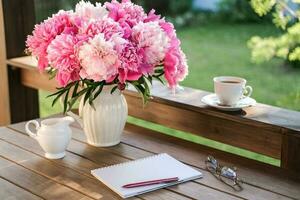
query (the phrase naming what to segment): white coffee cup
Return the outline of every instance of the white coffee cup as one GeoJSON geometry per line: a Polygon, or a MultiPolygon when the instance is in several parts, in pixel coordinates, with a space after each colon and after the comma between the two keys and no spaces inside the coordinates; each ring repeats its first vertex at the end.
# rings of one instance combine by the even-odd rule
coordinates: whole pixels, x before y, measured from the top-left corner
{"type": "Polygon", "coordinates": [[[244,98],[249,97],[252,95],[253,90],[251,86],[246,86],[247,81],[245,79],[237,77],[227,76],[221,76],[219,77],[215,77],[214,80],[214,86],[215,92],[217,96],[219,99],[221,105],[233,106],[234,105],[240,100],[244,98]]]}

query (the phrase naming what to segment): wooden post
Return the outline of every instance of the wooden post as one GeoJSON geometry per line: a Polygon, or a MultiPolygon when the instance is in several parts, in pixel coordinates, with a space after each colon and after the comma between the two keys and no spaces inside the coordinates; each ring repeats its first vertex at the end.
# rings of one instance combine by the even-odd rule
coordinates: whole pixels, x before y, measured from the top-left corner
{"type": "MultiPolygon", "coordinates": [[[[18,57],[24,55],[25,46],[25,42],[27,35],[31,33],[35,23],[35,17],[34,0],[2,0],[3,11],[5,32],[6,44],[6,54],[8,58],[18,57]]],[[[21,84],[21,76],[19,69],[15,69],[11,65],[8,70],[9,94],[11,122],[14,123],[31,119],[39,117],[38,91],[26,87],[21,84]]]]}
{"type": "Polygon", "coordinates": [[[300,169],[300,137],[299,133],[291,133],[289,132],[283,135],[282,146],[281,165],[281,167],[286,169],[290,171],[297,172],[299,173],[300,169]]]}
{"type": "Polygon", "coordinates": [[[3,10],[2,3],[1,1],[0,8],[0,98],[0,126],[2,126],[6,125],[10,123],[10,112],[9,99],[8,80],[8,75],[6,63],[6,57],[5,38],[4,25],[3,14],[3,10]]]}

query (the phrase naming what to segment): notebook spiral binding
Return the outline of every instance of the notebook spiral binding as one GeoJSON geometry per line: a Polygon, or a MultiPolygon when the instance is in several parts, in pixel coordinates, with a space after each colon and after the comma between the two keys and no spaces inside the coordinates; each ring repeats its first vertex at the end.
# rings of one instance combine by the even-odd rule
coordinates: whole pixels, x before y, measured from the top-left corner
{"type": "Polygon", "coordinates": [[[137,162],[138,162],[151,159],[158,157],[160,157],[164,155],[166,155],[166,153],[161,153],[163,154],[157,154],[152,156],[139,159],[135,160],[128,161],[123,163],[116,164],[105,167],[100,168],[95,170],[92,170],[92,173],[98,171],[104,170],[109,168],[121,166],[126,165],[131,165],[136,163],[137,162]]]}

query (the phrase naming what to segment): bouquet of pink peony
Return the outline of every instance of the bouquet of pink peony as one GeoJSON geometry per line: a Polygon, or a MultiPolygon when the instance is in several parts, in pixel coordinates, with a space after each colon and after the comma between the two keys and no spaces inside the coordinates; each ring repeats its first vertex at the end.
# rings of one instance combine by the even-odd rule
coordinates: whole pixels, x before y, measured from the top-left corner
{"type": "Polygon", "coordinates": [[[114,85],[111,92],[113,93],[116,89],[124,90],[128,84],[133,85],[142,95],[145,102],[150,96],[150,85],[153,79],[163,82],[162,77],[166,79],[169,87],[174,90],[178,83],[184,79],[188,73],[188,69],[185,55],[182,51],[173,25],[158,15],[152,9],[147,15],[141,6],[136,5],[128,0],[124,0],[120,2],[113,0],[102,5],[98,3],[94,5],[88,2],[82,1],[76,5],[75,11],[61,11],[46,20],[40,24],[36,25],[32,35],[28,36],[26,44],[27,48],[27,52],[34,56],[38,59],[38,67],[41,72],[45,71],[48,72],[50,77],[55,77],[61,87],[51,96],[55,97],[53,103],[55,103],[60,97],[64,97],[64,111],[71,109],[76,100],[82,96],[84,97],[84,103],[88,102],[92,105],[93,100],[99,95],[105,85],[114,85]]]}

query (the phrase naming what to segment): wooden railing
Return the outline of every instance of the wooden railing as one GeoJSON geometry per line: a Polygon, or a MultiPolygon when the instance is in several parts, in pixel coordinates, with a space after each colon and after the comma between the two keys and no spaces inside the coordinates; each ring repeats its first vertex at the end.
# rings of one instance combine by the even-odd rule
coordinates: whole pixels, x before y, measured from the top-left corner
{"type": "MultiPolygon", "coordinates": [[[[126,98],[129,106],[129,115],[148,121],[163,125],[171,128],[192,133],[198,135],[217,141],[272,157],[281,160],[281,164],[283,168],[299,170],[300,162],[300,113],[259,103],[256,107],[249,108],[239,112],[230,113],[222,112],[210,108],[201,103],[201,98],[209,92],[188,88],[184,88],[184,90],[174,95],[164,86],[159,83],[155,83],[152,92],[153,98],[148,105],[143,106],[139,94],[132,90],[125,91],[126,98]]],[[[54,80],[49,81],[47,74],[40,74],[37,69],[35,59],[27,56],[8,60],[6,64],[19,68],[21,76],[21,82],[24,86],[36,89],[40,89],[50,91],[55,91],[56,84],[54,80]]]]}

